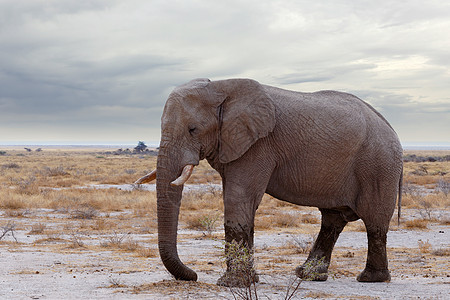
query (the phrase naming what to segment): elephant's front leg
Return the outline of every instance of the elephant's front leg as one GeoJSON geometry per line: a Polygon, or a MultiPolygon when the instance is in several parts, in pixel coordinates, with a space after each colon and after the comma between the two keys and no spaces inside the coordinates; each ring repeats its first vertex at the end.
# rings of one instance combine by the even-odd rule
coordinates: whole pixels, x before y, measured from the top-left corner
{"type": "Polygon", "coordinates": [[[253,264],[254,221],[256,210],[260,202],[265,191],[264,180],[255,182],[248,180],[244,180],[240,177],[236,177],[231,180],[227,179],[224,183],[224,198],[225,220],[224,224],[225,232],[225,254],[227,265],[227,269],[224,275],[218,281],[217,285],[228,286],[248,286],[255,282],[259,282],[253,264]]]}
{"type": "Polygon", "coordinates": [[[303,265],[296,268],[296,273],[298,277],[317,281],[323,281],[327,280],[328,276],[327,274],[333,249],[339,235],[347,223],[347,221],[340,212],[327,209],[321,209],[322,217],[321,229],[306,261],[303,265]]]}

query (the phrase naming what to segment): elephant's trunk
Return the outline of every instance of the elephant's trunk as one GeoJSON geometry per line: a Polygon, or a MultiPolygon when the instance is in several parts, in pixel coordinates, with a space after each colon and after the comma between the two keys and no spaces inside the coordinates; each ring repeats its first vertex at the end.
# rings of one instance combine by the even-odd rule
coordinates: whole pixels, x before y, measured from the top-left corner
{"type": "Polygon", "coordinates": [[[170,184],[179,174],[181,167],[174,164],[166,153],[165,149],[160,149],[157,166],[157,207],[158,229],[158,243],[160,255],[164,265],[167,269],[176,279],[183,280],[197,280],[197,274],[192,270],[184,265],[180,260],[177,251],[177,232],[178,218],[181,201],[183,186],[174,186],[170,184]]]}

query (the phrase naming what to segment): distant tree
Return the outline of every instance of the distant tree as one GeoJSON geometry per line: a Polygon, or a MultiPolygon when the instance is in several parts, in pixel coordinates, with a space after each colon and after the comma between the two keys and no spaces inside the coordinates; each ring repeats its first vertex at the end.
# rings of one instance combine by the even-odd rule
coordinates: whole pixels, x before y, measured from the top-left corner
{"type": "Polygon", "coordinates": [[[138,153],[144,152],[147,148],[147,144],[146,146],[145,143],[143,141],[139,141],[137,146],[134,149],[135,152],[138,153]]]}
{"type": "Polygon", "coordinates": [[[23,148],[28,152],[29,152],[33,151],[29,148],[25,148],[27,147],[23,148]]]}
{"type": "Polygon", "coordinates": [[[42,150],[42,148],[38,148],[34,151],[39,152],[43,151],[42,150]]]}

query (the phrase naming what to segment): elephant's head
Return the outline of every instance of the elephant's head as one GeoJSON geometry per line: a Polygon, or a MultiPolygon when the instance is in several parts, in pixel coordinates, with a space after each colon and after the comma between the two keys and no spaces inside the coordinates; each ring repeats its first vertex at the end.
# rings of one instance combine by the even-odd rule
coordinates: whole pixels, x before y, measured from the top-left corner
{"type": "MultiPolygon", "coordinates": [[[[181,262],[178,256],[176,244],[178,217],[182,194],[183,185],[189,177],[194,166],[198,164],[200,160],[207,158],[221,164],[226,164],[239,158],[259,139],[268,135],[273,129],[275,125],[275,108],[271,98],[257,81],[245,79],[235,79],[211,82],[207,79],[197,79],[178,87],[170,94],[165,106],[161,121],[161,139],[156,172],[157,190],[158,239],[160,255],[165,266],[175,278],[185,280],[197,280],[197,274],[181,262]]],[[[155,178],[155,171],[142,178],[137,183],[143,183],[155,178]]]]}

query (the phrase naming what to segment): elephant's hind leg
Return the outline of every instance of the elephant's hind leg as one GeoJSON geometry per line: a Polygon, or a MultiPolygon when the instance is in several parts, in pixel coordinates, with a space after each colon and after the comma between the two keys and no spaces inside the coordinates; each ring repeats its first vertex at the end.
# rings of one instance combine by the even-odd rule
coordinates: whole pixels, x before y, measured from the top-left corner
{"type": "Polygon", "coordinates": [[[366,266],[362,273],[356,279],[361,282],[381,282],[390,281],[391,277],[388,268],[388,263],[386,251],[387,231],[387,227],[385,229],[378,227],[371,227],[366,224],[368,240],[368,250],[366,266]]]}
{"type": "Polygon", "coordinates": [[[328,277],[327,273],[330,262],[332,251],[339,235],[348,222],[344,215],[341,211],[326,209],[320,209],[322,216],[321,228],[319,234],[307,259],[303,265],[296,268],[296,273],[298,277],[305,279],[309,279],[317,281],[325,281],[328,277]]]}
{"type": "Polygon", "coordinates": [[[366,188],[366,195],[362,196],[361,201],[358,206],[358,214],[364,222],[366,228],[368,240],[368,246],[366,267],[363,271],[356,279],[361,282],[381,282],[390,281],[391,277],[388,268],[388,262],[386,250],[387,234],[389,227],[389,223],[395,208],[397,189],[397,183],[393,184],[390,182],[377,182],[373,185],[366,188]]]}

